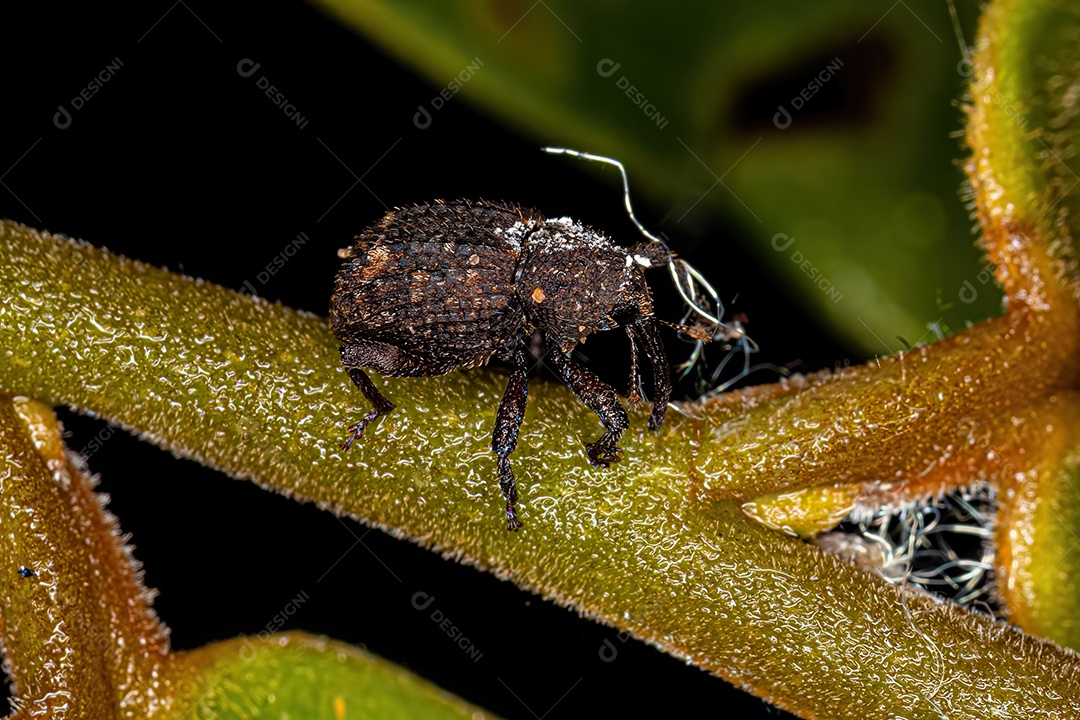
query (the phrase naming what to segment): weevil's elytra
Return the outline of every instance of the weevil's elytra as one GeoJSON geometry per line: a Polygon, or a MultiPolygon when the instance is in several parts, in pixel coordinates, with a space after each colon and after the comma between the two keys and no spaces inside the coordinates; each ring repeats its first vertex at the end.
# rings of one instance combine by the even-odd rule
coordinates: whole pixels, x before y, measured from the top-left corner
{"type": "Polygon", "coordinates": [[[623,327],[632,346],[631,389],[637,390],[639,351],[653,367],[653,408],[648,426],[655,431],[662,425],[671,392],[671,377],[643,270],[670,262],[668,248],[650,241],[625,249],[569,218],[546,219],[537,211],[505,203],[458,201],[397,209],[356,237],[337,276],[330,309],[331,328],[341,343],[342,361],[350,377],[372,404],[372,409],[352,427],[344,448],[348,449],[369,423],[394,408],[365,374],[365,367],[391,377],[442,375],[457,369],[484,365],[494,357],[509,363],[513,370],[498,409],[492,441],[510,531],[519,528],[515,482],[509,459],[515,449],[527,399],[527,357],[524,343],[538,329],[548,350],[547,361],[587,407],[596,413],[607,431],[586,449],[593,466],[604,467],[619,457],[618,441],[629,421],[614,389],[569,357],[575,346],[594,333],[623,327]]]}

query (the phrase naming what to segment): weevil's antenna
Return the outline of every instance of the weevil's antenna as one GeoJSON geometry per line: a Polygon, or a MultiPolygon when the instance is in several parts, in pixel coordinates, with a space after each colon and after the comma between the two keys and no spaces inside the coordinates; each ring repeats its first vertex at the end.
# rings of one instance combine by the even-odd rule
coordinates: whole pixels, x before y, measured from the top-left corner
{"type": "Polygon", "coordinates": [[[565,148],[548,146],[542,148],[542,151],[552,154],[562,155],[563,154],[582,159],[611,165],[617,167],[622,177],[624,189],[624,204],[630,218],[642,235],[652,241],[660,244],[666,248],[666,243],[660,238],[649,232],[636,217],[633,210],[630,198],[628,177],[624,166],[620,161],[610,158],[565,148]]]}
{"type": "MultiPolygon", "coordinates": [[[[714,337],[720,336],[726,339],[733,339],[742,336],[741,329],[728,326],[721,319],[725,308],[716,291],[695,268],[685,261],[669,255],[668,268],[679,295],[689,308],[698,316],[717,328],[717,332],[711,333],[714,337]],[[701,286],[707,299],[712,302],[716,309],[715,314],[702,307],[699,301],[701,295],[698,291],[697,284],[701,286]]],[[[543,151],[551,154],[566,155],[582,159],[611,165],[617,168],[621,174],[624,190],[624,204],[630,218],[642,235],[651,241],[668,248],[667,242],[651,233],[637,218],[632,208],[628,177],[624,166],[620,161],[607,157],[560,147],[542,147],[543,151]]]]}
{"type": "MultiPolygon", "coordinates": [[[[668,250],[668,270],[678,293],[689,310],[683,318],[683,324],[695,315],[710,327],[703,328],[710,341],[721,340],[735,343],[728,346],[729,352],[711,379],[715,383],[721,370],[727,365],[733,354],[741,350],[744,356],[743,369],[738,376],[720,386],[721,391],[756,369],[749,366],[749,355],[758,351],[758,346],[745,332],[741,322],[725,323],[722,319],[725,309],[718,293],[699,271],[684,260],[675,257],[664,239],[653,234],[637,219],[632,207],[628,177],[624,166],[620,161],[607,157],[561,147],[542,147],[543,151],[551,154],[564,155],[614,166],[619,170],[622,179],[624,205],[631,220],[644,237],[668,250]]],[[[695,336],[693,340],[694,348],[689,359],[679,367],[684,375],[703,357],[705,340],[695,336]]]]}

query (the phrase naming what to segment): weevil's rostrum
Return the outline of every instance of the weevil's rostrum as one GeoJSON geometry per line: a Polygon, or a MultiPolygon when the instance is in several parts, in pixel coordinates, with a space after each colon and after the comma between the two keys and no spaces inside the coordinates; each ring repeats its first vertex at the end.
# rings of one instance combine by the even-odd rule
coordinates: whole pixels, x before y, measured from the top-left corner
{"type": "Polygon", "coordinates": [[[516,511],[517,496],[509,455],[514,451],[526,404],[528,361],[524,343],[539,329],[546,349],[544,359],[601,421],[607,431],[586,449],[590,463],[603,468],[619,456],[618,440],[629,421],[614,389],[569,357],[574,347],[596,332],[623,327],[632,344],[631,393],[640,385],[638,358],[643,355],[652,366],[653,409],[648,426],[659,429],[671,394],[671,376],[643,271],[670,263],[669,249],[651,241],[625,249],[569,218],[546,219],[537,211],[503,203],[456,201],[394,210],[357,237],[337,276],[330,311],[331,328],[341,342],[342,361],[350,377],[372,403],[372,410],[351,428],[346,450],[371,421],[395,408],[372,383],[363,368],[394,377],[438,375],[500,359],[512,367],[508,386],[499,406],[493,436],[500,485],[505,497],[508,530],[521,527],[516,511]]]}

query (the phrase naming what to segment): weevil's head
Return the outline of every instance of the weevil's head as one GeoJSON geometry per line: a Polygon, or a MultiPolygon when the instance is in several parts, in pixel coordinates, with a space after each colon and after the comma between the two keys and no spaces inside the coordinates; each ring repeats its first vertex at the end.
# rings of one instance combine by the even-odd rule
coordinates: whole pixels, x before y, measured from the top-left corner
{"type": "Polygon", "coordinates": [[[653,242],[644,242],[627,249],[618,248],[623,257],[623,275],[620,288],[616,296],[614,304],[606,314],[613,322],[603,329],[626,326],[639,322],[644,318],[651,318],[653,314],[652,298],[645,274],[648,270],[666,267],[671,257],[670,251],[663,245],[653,242]]]}

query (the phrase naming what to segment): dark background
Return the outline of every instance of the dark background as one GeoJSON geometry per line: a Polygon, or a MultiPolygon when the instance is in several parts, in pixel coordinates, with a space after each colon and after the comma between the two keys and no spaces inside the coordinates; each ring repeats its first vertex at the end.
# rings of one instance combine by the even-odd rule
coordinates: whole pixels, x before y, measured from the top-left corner
{"type": "MultiPolygon", "coordinates": [[[[307,5],[150,3],[133,12],[38,5],[2,11],[5,93],[0,161],[0,216],[87,240],[120,253],[238,289],[249,281],[262,296],[325,316],[337,259],[335,251],[390,206],[457,197],[511,200],[535,206],[548,216],[574,216],[629,244],[638,240],[623,211],[615,174],[539,153],[546,140],[519,136],[474,109],[460,94],[434,115],[431,126],[421,131],[411,121],[419,103],[430,103],[439,90],[307,5]],[[255,86],[260,76],[268,77],[308,121],[300,129],[255,86]],[[123,66],[81,109],[72,111],[72,99],[116,58],[123,66]],[[264,284],[258,275],[301,231],[310,239],[264,284]],[[261,65],[253,77],[240,77],[236,64],[247,57],[261,65]],[[61,103],[71,112],[71,124],[62,130],[53,121],[61,103]]],[[[93,419],[61,409],[72,450],[109,436],[88,460],[146,571],[146,584],[161,591],[156,606],[178,650],[261,630],[301,592],[307,597],[283,626],[325,634],[367,648],[496,713],[511,717],[570,717],[601,709],[607,715],[679,714],[704,707],[748,718],[783,715],[719,679],[486,575],[385,535],[182,460],[93,419]],[[409,599],[422,590],[483,655],[474,663],[409,599]]],[[[712,220],[716,258],[695,254],[698,239],[679,236],[664,209],[638,200],[639,216],[655,231],[667,230],[673,246],[708,274],[736,311],[748,312],[762,353],[754,359],[807,370],[860,360],[796,305],[740,248],[723,217],[712,220]]],[[[624,384],[629,359],[616,339],[586,346],[591,368],[624,384]]],[[[654,282],[667,318],[680,314],[661,278],[654,282]]],[[[778,374],[765,370],[750,380],[771,382],[778,374]]],[[[673,337],[667,336],[672,356],[681,359],[673,337]]],[[[814,106],[828,113],[827,93],[814,106]]]]}

